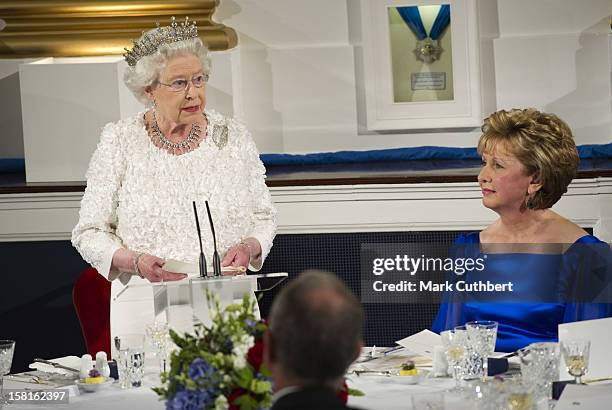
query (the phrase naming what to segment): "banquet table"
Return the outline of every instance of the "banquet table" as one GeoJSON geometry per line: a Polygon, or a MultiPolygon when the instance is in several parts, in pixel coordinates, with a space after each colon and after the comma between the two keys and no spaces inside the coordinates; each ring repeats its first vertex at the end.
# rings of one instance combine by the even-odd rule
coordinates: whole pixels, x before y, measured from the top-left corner
{"type": "MultiPolygon", "coordinates": [[[[438,393],[443,395],[444,408],[458,410],[474,408],[474,402],[459,394],[445,392],[454,386],[454,381],[449,377],[431,377],[431,373],[417,384],[411,385],[405,383],[400,376],[389,376],[365,373],[358,375],[353,372],[349,371],[347,382],[350,388],[357,389],[363,392],[365,396],[350,396],[348,404],[354,407],[372,410],[408,410],[413,409],[411,395],[430,393],[438,393]]],[[[2,410],[39,410],[43,408],[81,410],[124,409],[137,410],[152,409],[165,409],[165,405],[151,388],[160,384],[159,377],[156,373],[157,363],[146,362],[143,386],[137,388],[121,389],[117,383],[95,393],[88,393],[80,392],[76,385],[71,383],[61,388],[69,390],[69,403],[63,404],[44,405],[44,403],[34,404],[11,403],[2,410]]],[[[46,385],[24,382],[22,377],[5,376],[4,391],[13,389],[30,390],[51,389],[52,385],[46,385]]],[[[418,364],[419,369],[432,370],[426,365],[418,364]]],[[[402,351],[391,354],[401,357],[402,351]]],[[[363,367],[362,365],[353,365],[352,369],[363,367]]],[[[363,353],[366,357],[369,349],[365,348],[363,353]]],[[[612,384],[608,380],[607,384],[612,388],[612,384]]]]}
{"type": "MultiPolygon", "coordinates": [[[[377,410],[412,409],[411,394],[442,391],[452,386],[453,382],[450,378],[428,379],[417,385],[407,385],[390,382],[385,376],[350,376],[349,385],[364,392],[366,396],[349,398],[349,405],[366,409],[377,410]]],[[[165,408],[164,404],[151,389],[152,383],[147,383],[140,388],[122,389],[115,385],[101,391],[93,393],[82,393],[78,395],[71,395],[68,404],[60,404],[49,406],[53,409],[90,410],[124,409],[137,410],[151,409],[152,410],[165,408]]],[[[446,394],[445,399],[445,407],[459,410],[472,408],[472,406],[460,397],[446,394]]],[[[19,382],[6,378],[5,389],[39,389],[46,386],[19,382]]],[[[41,404],[10,404],[5,410],[39,410],[47,407],[41,404]]],[[[74,385],[69,388],[73,393],[77,391],[74,385]]]]}
{"type": "MultiPolygon", "coordinates": [[[[347,379],[348,385],[352,388],[362,391],[365,395],[360,397],[349,396],[349,405],[365,409],[376,410],[412,409],[411,394],[442,392],[454,385],[454,381],[448,377],[436,378],[427,378],[418,384],[414,385],[408,385],[401,383],[398,377],[391,377],[369,374],[356,375],[349,372],[347,379]]],[[[80,393],[76,385],[72,384],[67,387],[59,387],[69,389],[69,404],[55,404],[49,407],[53,409],[89,410],[106,409],[112,408],[117,410],[124,409],[136,410],[145,409],[164,409],[165,405],[150,388],[159,385],[159,378],[156,373],[157,363],[153,360],[147,360],[143,382],[143,386],[138,388],[122,389],[116,383],[103,390],[93,393],[80,393]]],[[[51,386],[22,382],[8,375],[4,384],[5,389],[47,389],[51,386]]],[[[458,395],[445,394],[445,407],[459,410],[474,408],[466,400],[458,395]]],[[[47,407],[42,404],[20,404],[12,403],[5,410],[39,410],[47,407]]],[[[364,354],[366,358],[371,349],[365,347],[364,354]]],[[[402,351],[391,354],[401,356],[402,351]]]]}

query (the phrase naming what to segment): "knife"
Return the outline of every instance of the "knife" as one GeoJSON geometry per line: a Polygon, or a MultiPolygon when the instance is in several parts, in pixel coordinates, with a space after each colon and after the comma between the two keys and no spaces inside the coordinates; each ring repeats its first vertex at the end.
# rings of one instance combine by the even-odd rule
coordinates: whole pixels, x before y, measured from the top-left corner
{"type": "Polygon", "coordinates": [[[34,362],[38,362],[47,364],[52,366],[55,368],[59,368],[77,373],[80,373],[80,370],[62,365],[61,364],[46,360],[44,359],[36,358],[35,357],[34,362]]]}

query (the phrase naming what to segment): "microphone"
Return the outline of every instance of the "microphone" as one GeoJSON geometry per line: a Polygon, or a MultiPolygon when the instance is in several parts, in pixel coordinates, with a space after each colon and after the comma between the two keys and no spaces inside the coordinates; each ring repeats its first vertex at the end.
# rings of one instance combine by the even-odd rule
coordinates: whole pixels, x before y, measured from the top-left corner
{"type": "Polygon", "coordinates": [[[198,235],[199,239],[200,252],[199,261],[199,265],[200,277],[207,277],[206,261],[203,250],[202,243],[201,232],[199,222],[197,210],[195,201],[193,201],[193,207],[198,235]]]}
{"type": "Polygon", "coordinates": [[[213,237],[214,250],[213,257],[213,270],[215,276],[221,276],[221,272],[220,259],[217,249],[216,238],[214,227],[208,201],[206,200],[205,202],[210,225],[213,237]]]}

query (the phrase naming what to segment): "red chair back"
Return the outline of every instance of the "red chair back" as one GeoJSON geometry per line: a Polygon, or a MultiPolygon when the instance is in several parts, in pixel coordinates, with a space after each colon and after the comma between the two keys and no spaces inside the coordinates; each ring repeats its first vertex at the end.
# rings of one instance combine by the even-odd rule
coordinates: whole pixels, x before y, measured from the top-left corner
{"type": "Polygon", "coordinates": [[[95,354],[99,351],[105,351],[110,361],[111,355],[110,332],[110,305],[111,283],[99,274],[96,269],[90,267],[84,270],[76,281],[73,288],[73,301],[87,347],[88,352],[95,358],[95,354]]]}

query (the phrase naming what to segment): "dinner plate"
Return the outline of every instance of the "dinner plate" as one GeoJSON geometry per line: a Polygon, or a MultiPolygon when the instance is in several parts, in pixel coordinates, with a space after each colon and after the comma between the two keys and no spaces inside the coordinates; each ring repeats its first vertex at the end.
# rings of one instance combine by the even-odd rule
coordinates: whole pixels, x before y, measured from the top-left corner
{"type": "Polygon", "coordinates": [[[373,371],[359,371],[352,373],[361,378],[376,378],[377,381],[383,383],[401,384],[412,385],[422,382],[428,375],[430,371],[422,369],[417,369],[417,374],[412,376],[400,376],[398,371],[379,371],[381,372],[373,371]]]}

